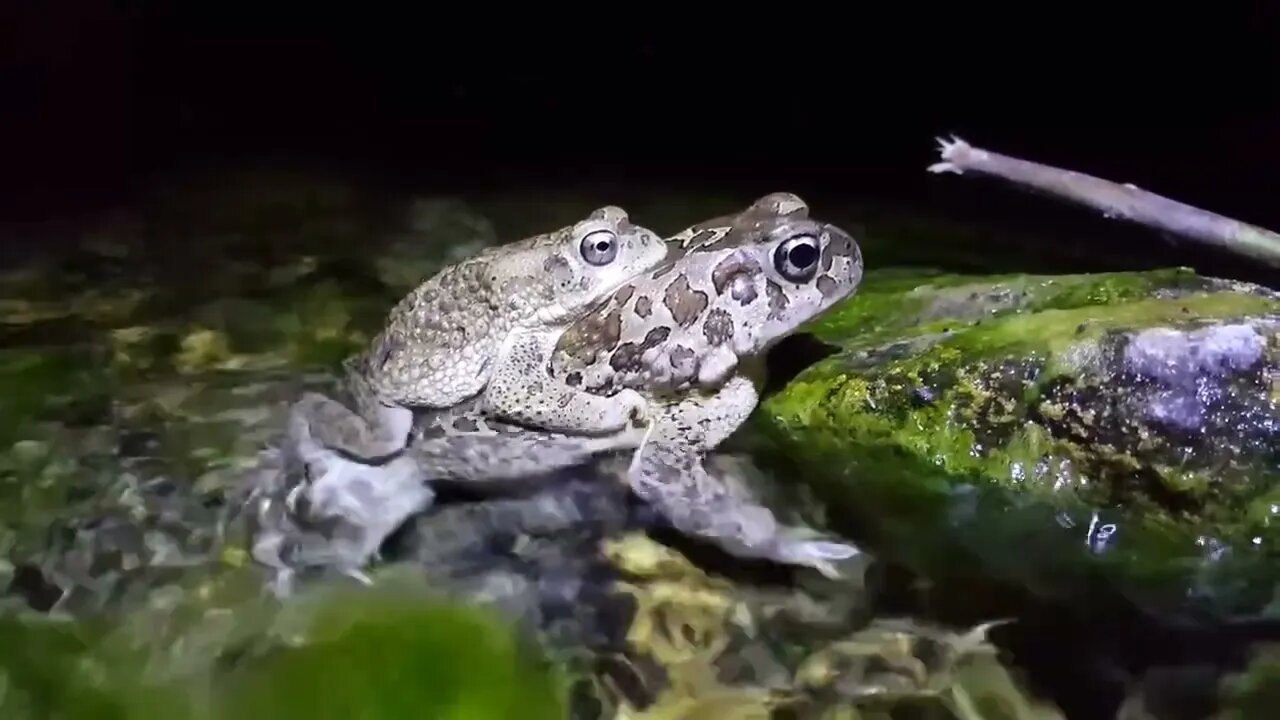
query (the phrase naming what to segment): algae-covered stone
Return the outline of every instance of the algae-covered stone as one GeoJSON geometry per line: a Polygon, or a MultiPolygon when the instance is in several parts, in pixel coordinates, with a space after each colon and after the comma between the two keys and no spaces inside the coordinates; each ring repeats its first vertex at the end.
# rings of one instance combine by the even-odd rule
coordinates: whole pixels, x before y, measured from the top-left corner
{"type": "Polygon", "coordinates": [[[1259,610],[1270,601],[1280,575],[1265,559],[1280,543],[1280,435],[1277,382],[1280,377],[1280,295],[1257,286],[1206,278],[1184,270],[1099,275],[967,277],[871,271],[858,295],[811,326],[813,335],[839,348],[765,402],[755,419],[788,459],[805,467],[844,528],[874,545],[876,552],[913,564],[936,577],[967,568],[1038,591],[1074,592],[1092,571],[1109,566],[1131,597],[1169,609],[1200,601],[1217,610],[1259,610]]]}

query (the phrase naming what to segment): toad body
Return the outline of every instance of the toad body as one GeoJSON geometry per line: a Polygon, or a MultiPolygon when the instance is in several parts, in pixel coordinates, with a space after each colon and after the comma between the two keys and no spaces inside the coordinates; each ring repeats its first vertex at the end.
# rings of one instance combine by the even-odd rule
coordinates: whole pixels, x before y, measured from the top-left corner
{"type": "MultiPolygon", "coordinates": [[[[662,263],[632,276],[604,301],[562,330],[543,331],[522,365],[526,387],[569,390],[626,409],[637,397],[648,413],[649,431],[643,440],[629,429],[613,433],[603,424],[576,433],[572,427],[540,424],[535,410],[517,421],[491,413],[482,397],[463,401],[450,407],[419,412],[410,446],[382,469],[341,459],[303,432],[298,446],[304,466],[327,469],[291,492],[285,513],[297,521],[335,523],[353,537],[352,549],[342,551],[341,566],[358,567],[403,519],[431,504],[433,479],[469,483],[516,479],[582,463],[606,451],[629,450],[635,453],[625,476],[630,487],[681,531],[717,542],[731,553],[814,567],[826,575],[837,575],[831,563],[858,553],[851,545],[811,539],[798,529],[779,526],[772,513],[705,469],[703,459],[745,421],[758,403],[764,352],[799,326],[855,291],[862,277],[862,259],[856,242],[841,229],[808,218],[808,206],[794,194],[774,193],[759,199],[743,212],[698,223],[667,240],[662,263]]],[[[320,543],[331,554],[332,541],[320,543]]]]}
{"type": "Polygon", "coordinates": [[[624,285],[600,308],[589,313],[561,334],[546,371],[554,379],[586,392],[611,397],[630,389],[642,393],[652,416],[651,432],[634,457],[626,474],[633,491],[683,532],[711,539],[735,554],[811,566],[832,577],[837,574],[831,563],[858,553],[852,545],[808,539],[800,530],[779,526],[771,512],[705,471],[704,457],[744,423],[759,401],[764,353],[781,339],[856,290],[862,278],[862,258],[855,239],[838,227],[809,218],[806,203],[790,193],[775,193],[759,199],[742,214],[697,225],[670,239],[667,259],[657,268],[624,285]]]}
{"type": "Polygon", "coordinates": [[[606,205],[575,224],[517,242],[489,248],[432,276],[396,305],[368,349],[344,363],[346,387],[354,402],[354,411],[334,399],[318,393],[307,393],[291,409],[290,436],[296,444],[304,438],[364,462],[379,462],[402,450],[408,441],[415,408],[448,408],[472,399],[486,416],[584,435],[618,433],[646,415],[644,399],[632,389],[611,398],[567,388],[556,388],[530,369],[539,357],[545,357],[563,329],[638,273],[654,267],[664,258],[667,246],[657,234],[631,223],[625,210],[606,205]]]}
{"type": "Polygon", "coordinates": [[[667,259],[659,266],[636,277],[560,334],[537,373],[547,383],[610,399],[628,390],[641,393],[649,412],[650,431],[641,442],[550,431],[532,424],[515,425],[485,417],[473,407],[459,406],[432,416],[410,453],[428,475],[467,481],[517,477],[582,462],[605,450],[637,449],[626,475],[632,489],[681,531],[713,540],[735,554],[811,566],[828,575],[837,575],[831,563],[857,554],[851,545],[807,539],[799,530],[779,526],[771,512],[705,471],[704,457],[740,426],[758,404],[765,352],[784,336],[855,291],[863,275],[860,251],[852,237],[835,226],[809,219],[806,203],[788,192],[763,196],[743,212],[699,223],[668,239],[667,259]]]}

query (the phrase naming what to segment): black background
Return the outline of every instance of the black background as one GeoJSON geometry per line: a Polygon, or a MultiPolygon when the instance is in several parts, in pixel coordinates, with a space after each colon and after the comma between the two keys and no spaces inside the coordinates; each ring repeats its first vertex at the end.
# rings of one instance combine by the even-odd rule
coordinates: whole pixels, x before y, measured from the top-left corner
{"type": "Polygon", "coordinates": [[[780,189],[932,208],[980,208],[985,216],[1041,210],[1044,205],[1020,203],[1007,188],[976,190],[922,171],[935,157],[934,136],[955,133],[974,144],[1123,181],[1265,226],[1280,227],[1280,92],[1279,11],[1272,2],[1130,8],[1082,4],[975,8],[900,4],[683,6],[598,4],[561,9],[504,5],[408,6],[200,3],[117,3],[82,1],[0,3],[3,212],[24,221],[61,217],[116,202],[167,171],[271,158],[453,193],[609,181],[758,193],[780,189]]]}

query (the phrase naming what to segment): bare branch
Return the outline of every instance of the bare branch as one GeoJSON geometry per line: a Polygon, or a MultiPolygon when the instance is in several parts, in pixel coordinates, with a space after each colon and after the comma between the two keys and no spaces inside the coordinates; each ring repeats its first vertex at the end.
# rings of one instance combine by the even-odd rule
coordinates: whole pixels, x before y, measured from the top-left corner
{"type": "Polygon", "coordinates": [[[993,176],[1036,189],[1097,209],[1109,218],[1119,218],[1175,234],[1195,241],[1220,247],[1237,254],[1249,257],[1275,267],[1280,267],[1280,235],[1268,230],[1181,203],[1140,189],[1130,184],[1123,185],[1085,174],[1036,163],[974,147],[954,136],[950,140],[938,139],[942,161],[929,166],[928,172],[963,174],[967,172],[993,176]]]}

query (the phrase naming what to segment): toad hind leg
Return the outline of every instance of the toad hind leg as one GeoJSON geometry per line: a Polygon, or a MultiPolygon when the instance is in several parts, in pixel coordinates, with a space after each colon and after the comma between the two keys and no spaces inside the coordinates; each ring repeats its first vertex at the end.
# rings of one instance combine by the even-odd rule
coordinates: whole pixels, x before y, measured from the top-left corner
{"type": "Polygon", "coordinates": [[[860,551],[852,545],[815,539],[812,531],[780,525],[770,510],[732,492],[727,485],[706,472],[701,455],[658,443],[651,443],[640,457],[637,471],[630,474],[630,484],[637,496],[654,507],[679,531],[706,539],[741,557],[756,557],[786,564],[812,567],[828,578],[836,579],[841,576],[834,563],[857,555],[860,551]]]}
{"type": "Polygon", "coordinates": [[[357,372],[348,372],[347,383],[358,407],[356,413],[333,398],[314,392],[305,393],[290,409],[290,436],[294,443],[301,442],[304,433],[324,447],[341,452],[358,460],[378,461],[405,448],[413,420],[413,412],[407,408],[386,405],[377,400],[372,391],[357,372]]]}
{"type": "MultiPolygon", "coordinates": [[[[430,507],[435,496],[418,467],[408,458],[401,456],[379,466],[365,464],[342,457],[312,438],[305,423],[295,418],[290,428],[290,439],[283,448],[286,473],[291,468],[303,474],[306,479],[290,491],[284,502],[295,529],[287,533],[293,563],[317,566],[334,566],[345,574],[363,582],[367,581],[361,569],[376,553],[383,540],[409,517],[430,507]]],[[[255,541],[254,556],[274,566],[270,558],[286,539],[277,533],[267,533],[262,546],[255,541]]]]}
{"type": "Polygon", "coordinates": [[[664,408],[656,419],[656,428],[631,462],[628,478],[634,492],[666,517],[679,531],[709,539],[737,556],[763,558],[783,563],[813,567],[827,577],[840,577],[833,563],[857,555],[860,551],[851,545],[813,539],[814,532],[780,525],[770,510],[731,489],[730,485],[712,476],[704,467],[704,457],[743,423],[755,406],[759,396],[756,382],[743,372],[732,375],[714,394],[696,394],[664,408]]]}

